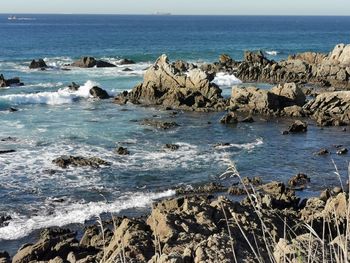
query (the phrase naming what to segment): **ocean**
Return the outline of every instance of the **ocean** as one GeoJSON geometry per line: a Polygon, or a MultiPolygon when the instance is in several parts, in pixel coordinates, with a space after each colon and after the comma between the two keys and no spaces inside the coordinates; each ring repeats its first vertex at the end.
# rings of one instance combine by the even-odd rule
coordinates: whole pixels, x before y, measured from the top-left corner
{"type": "MultiPolygon", "coordinates": [[[[17,152],[0,155],[0,212],[12,216],[8,225],[0,227],[0,248],[14,252],[20,244],[34,239],[41,228],[53,226],[77,225],[96,220],[96,216],[101,214],[120,213],[138,214],[146,211],[154,200],[175,195],[174,188],[181,186],[190,187],[200,183],[219,181],[218,177],[226,170],[230,162],[235,162],[242,176],[261,176],[264,181],[279,180],[285,181],[299,172],[307,174],[311,179],[310,187],[299,195],[316,195],[322,189],[339,184],[332,158],[337,166],[341,177],[346,180],[348,158],[340,156],[320,157],[312,154],[324,147],[331,149],[339,143],[350,148],[350,136],[337,127],[321,129],[309,120],[309,131],[303,135],[284,136],[280,133],[290,124],[289,120],[281,119],[265,120],[260,118],[254,123],[240,124],[236,126],[223,126],[218,123],[223,113],[205,113],[181,112],[174,116],[170,112],[151,107],[132,105],[118,106],[112,100],[94,101],[89,98],[89,89],[96,85],[106,90],[111,96],[132,88],[141,81],[145,69],[164,53],[172,60],[181,59],[196,63],[217,61],[220,54],[225,53],[237,60],[242,59],[244,50],[262,50],[269,59],[280,60],[291,54],[307,51],[328,52],[338,43],[350,43],[350,17],[214,16],[161,16],[83,15],[27,15],[17,15],[17,20],[8,20],[8,15],[0,15],[0,72],[7,78],[18,76],[26,86],[0,89],[0,150],[13,149],[17,152]],[[98,169],[86,168],[59,169],[51,161],[61,155],[95,156],[111,162],[111,166],[98,169]],[[109,68],[73,69],[69,71],[60,70],[62,66],[72,62],[82,56],[92,56],[114,63],[123,58],[133,59],[137,64],[109,68]],[[153,117],[175,121],[181,126],[168,131],[155,130],[141,125],[135,121],[153,117]],[[42,57],[51,68],[45,71],[28,69],[30,61],[42,57]],[[118,156],[114,150],[120,146],[127,147],[131,154],[127,156],[118,156]],[[66,87],[73,81],[83,86],[75,93],[68,92],[66,87]],[[174,143],[180,146],[178,151],[164,150],[165,143],[174,143]],[[215,143],[232,143],[229,147],[214,148],[215,143]],[[9,107],[17,108],[17,112],[9,113],[9,107]],[[127,67],[133,71],[123,71],[127,67]]],[[[239,81],[233,76],[222,76],[214,81],[223,89],[224,96],[230,96],[231,86],[239,81]]],[[[228,185],[235,179],[230,178],[220,183],[228,185]]]]}

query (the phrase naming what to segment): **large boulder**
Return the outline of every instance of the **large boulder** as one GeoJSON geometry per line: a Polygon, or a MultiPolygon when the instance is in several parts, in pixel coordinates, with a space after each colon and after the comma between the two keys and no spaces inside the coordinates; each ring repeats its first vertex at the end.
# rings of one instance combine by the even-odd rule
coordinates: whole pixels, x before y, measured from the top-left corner
{"type": "Polygon", "coordinates": [[[94,87],[90,89],[89,93],[95,98],[102,99],[106,99],[110,98],[109,94],[104,90],[97,86],[94,86],[94,87]]]}
{"type": "Polygon", "coordinates": [[[350,45],[340,44],[339,44],[335,46],[335,47],[324,61],[327,62],[334,64],[350,65],[350,45]]]}
{"type": "MultiPolygon", "coordinates": [[[[214,76],[199,69],[195,68],[185,72],[180,71],[182,68],[169,63],[167,55],[163,55],[158,58],[154,65],[147,70],[144,76],[144,81],[133,89],[130,93],[117,95],[120,97],[125,97],[132,102],[136,104],[155,105],[162,105],[166,107],[180,108],[188,110],[209,109],[213,109],[215,110],[222,109],[226,106],[221,96],[221,90],[218,86],[211,82],[214,76]]],[[[185,65],[183,68],[188,69],[185,65]]]]}
{"type": "Polygon", "coordinates": [[[286,83],[288,84],[279,85],[274,87],[270,90],[261,89],[254,87],[242,87],[236,86],[232,88],[231,98],[230,105],[233,108],[238,108],[242,111],[264,114],[268,114],[273,113],[273,114],[280,113],[284,108],[294,106],[303,106],[305,102],[305,96],[302,90],[294,83],[286,83]]]}
{"type": "Polygon", "coordinates": [[[5,78],[1,73],[0,76],[0,88],[2,88],[12,86],[21,86],[25,85],[20,81],[21,80],[17,77],[10,79],[5,79],[5,78]]]}
{"type": "Polygon", "coordinates": [[[336,92],[327,92],[319,94],[315,99],[310,101],[304,106],[304,110],[314,117],[320,126],[331,126],[350,125],[350,91],[338,91],[336,92]]]}
{"type": "Polygon", "coordinates": [[[93,57],[82,57],[82,58],[72,63],[71,66],[75,67],[86,68],[99,67],[97,68],[108,67],[116,67],[116,65],[110,63],[102,60],[97,60],[93,57]]]}
{"type": "Polygon", "coordinates": [[[29,66],[30,69],[46,69],[48,67],[44,60],[42,59],[38,59],[38,61],[34,60],[32,60],[29,66]]]}
{"type": "Polygon", "coordinates": [[[284,107],[295,106],[293,105],[302,106],[305,104],[306,98],[305,94],[304,93],[300,87],[299,87],[294,83],[286,83],[284,84],[280,84],[276,86],[271,89],[271,92],[286,99],[284,101],[284,107]]]}

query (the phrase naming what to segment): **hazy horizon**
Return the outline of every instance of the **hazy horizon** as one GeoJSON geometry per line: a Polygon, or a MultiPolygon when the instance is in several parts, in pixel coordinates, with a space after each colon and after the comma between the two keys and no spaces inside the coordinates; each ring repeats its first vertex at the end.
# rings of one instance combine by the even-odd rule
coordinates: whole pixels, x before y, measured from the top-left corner
{"type": "Polygon", "coordinates": [[[169,2],[161,0],[145,0],[141,2],[138,0],[130,0],[127,2],[120,0],[101,0],[97,1],[85,0],[57,0],[50,2],[43,0],[3,0],[0,13],[5,14],[15,13],[18,14],[95,14],[138,15],[153,14],[157,12],[166,13],[170,13],[176,15],[281,15],[279,16],[291,15],[295,16],[300,15],[333,16],[348,16],[350,13],[350,2],[347,0],[336,0],[332,1],[326,0],[296,0],[292,2],[284,0],[277,2],[274,0],[246,0],[243,2],[230,2],[226,0],[218,0],[214,3],[206,0],[202,1],[194,0],[191,2],[183,0],[179,0],[176,2],[169,2]]]}

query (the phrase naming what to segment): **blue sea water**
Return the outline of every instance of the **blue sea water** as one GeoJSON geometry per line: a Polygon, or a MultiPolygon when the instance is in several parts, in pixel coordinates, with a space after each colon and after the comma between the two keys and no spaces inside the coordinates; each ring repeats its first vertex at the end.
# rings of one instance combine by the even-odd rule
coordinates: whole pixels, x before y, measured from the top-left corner
{"type": "MultiPolygon", "coordinates": [[[[94,101],[89,98],[88,89],[97,84],[113,95],[128,90],[141,81],[144,70],[161,54],[166,53],[171,60],[182,59],[194,62],[214,62],[221,53],[227,53],[237,60],[242,58],[244,50],[263,50],[270,59],[280,60],[291,54],[306,51],[329,52],[337,43],[350,43],[350,17],[206,16],[136,16],[84,15],[19,15],[17,20],[7,20],[8,15],[0,15],[0,72],[8,78],[19,76],[26,86],[0,89],[0,140],[9,137],[16,138],[11,141],[0,141],[0,150],[15,149],[15,153],[0,155],[0,212],[11,215],[12,219],[7,226],[0,227],[0,249],[16,250],[19,243],[15,240],[31,237],[40,227],[61,226],[93,220],[98,214],[123,211],[129,209],[145,209],[157,198],[174,195],[174,187],[182,185],[188,186],[213,180],[226,170],[231,161],[235,162],[242,176],[260,176],[265,180],[285,180],[299,172],[307,173],[311,178],[309,192],[316,193],[322,188],[339,184],[332,161],[333,157],[345,182],[349,157],[332,155],[325,157],[313,156],[314,152],[325,146],[335,153],[334,145],[339,143],[350,148],[350,135],[339,128],[320,129],[311,121],[306,135],[282,136],[280,132],[290,124],[290,120],[267,120],[257,119],[256,123],[233,126],[222,126],[218,122],[223,113],[195,113],[181,112],[176,115],[154,108],[131,105],[121,106],[113,104],[112,100],[94,101]],[[52,164],[52,160],[62,155],[96,156],[111,162],[111,166],[99,169],[79,168],[61,169],[52,164]],[[123,57],[135,60],[136,64],[112,68],[74,69],[64,72],[61,67],[86,54],[115,63],[123,57]],[[170,131],[161,131],[140,125],[136,120],[152,117],[176,121],[180,126],[170,131]],[[30,61],[42,57],[52,68],[45,71],[27,69],[30,61]],[[77,93],[70,93],[64,88],[73,81],[83,85],[77,93]],[[127,156],[119,156],[114,152],[117,146],[127,147],[131,154],[127,156]],[[180,144],[180,149],[174,152],[163,149],[166,143],[180,144]],[[213,148],[214,143],[230,142],[232,147],[213,148]],[[18,108],[19,112],[9,113],[8,107],[18,108]],[[127,67],[132,68],[131,72],[122,71],[127,67]]],[[[226,97],[230,94],[230,83],[220,83],[226,97]]],[[[221,183],[228,184],[234,179],[226,179],[221,183]]]]}

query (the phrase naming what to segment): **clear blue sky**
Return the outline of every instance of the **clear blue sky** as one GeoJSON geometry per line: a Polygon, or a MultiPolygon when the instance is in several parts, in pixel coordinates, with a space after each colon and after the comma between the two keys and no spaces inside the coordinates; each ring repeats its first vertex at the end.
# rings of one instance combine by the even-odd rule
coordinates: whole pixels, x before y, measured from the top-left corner
{"type": "Polygon", "coordinates": [[[170,12],[174,14],[209,14],[216,15],[220,14],[231,15],[330,15],[350,15],[350,0],[1,0],[0,13],[76,13],[107,14],[149,14],[157,12],[170,12]]]}

